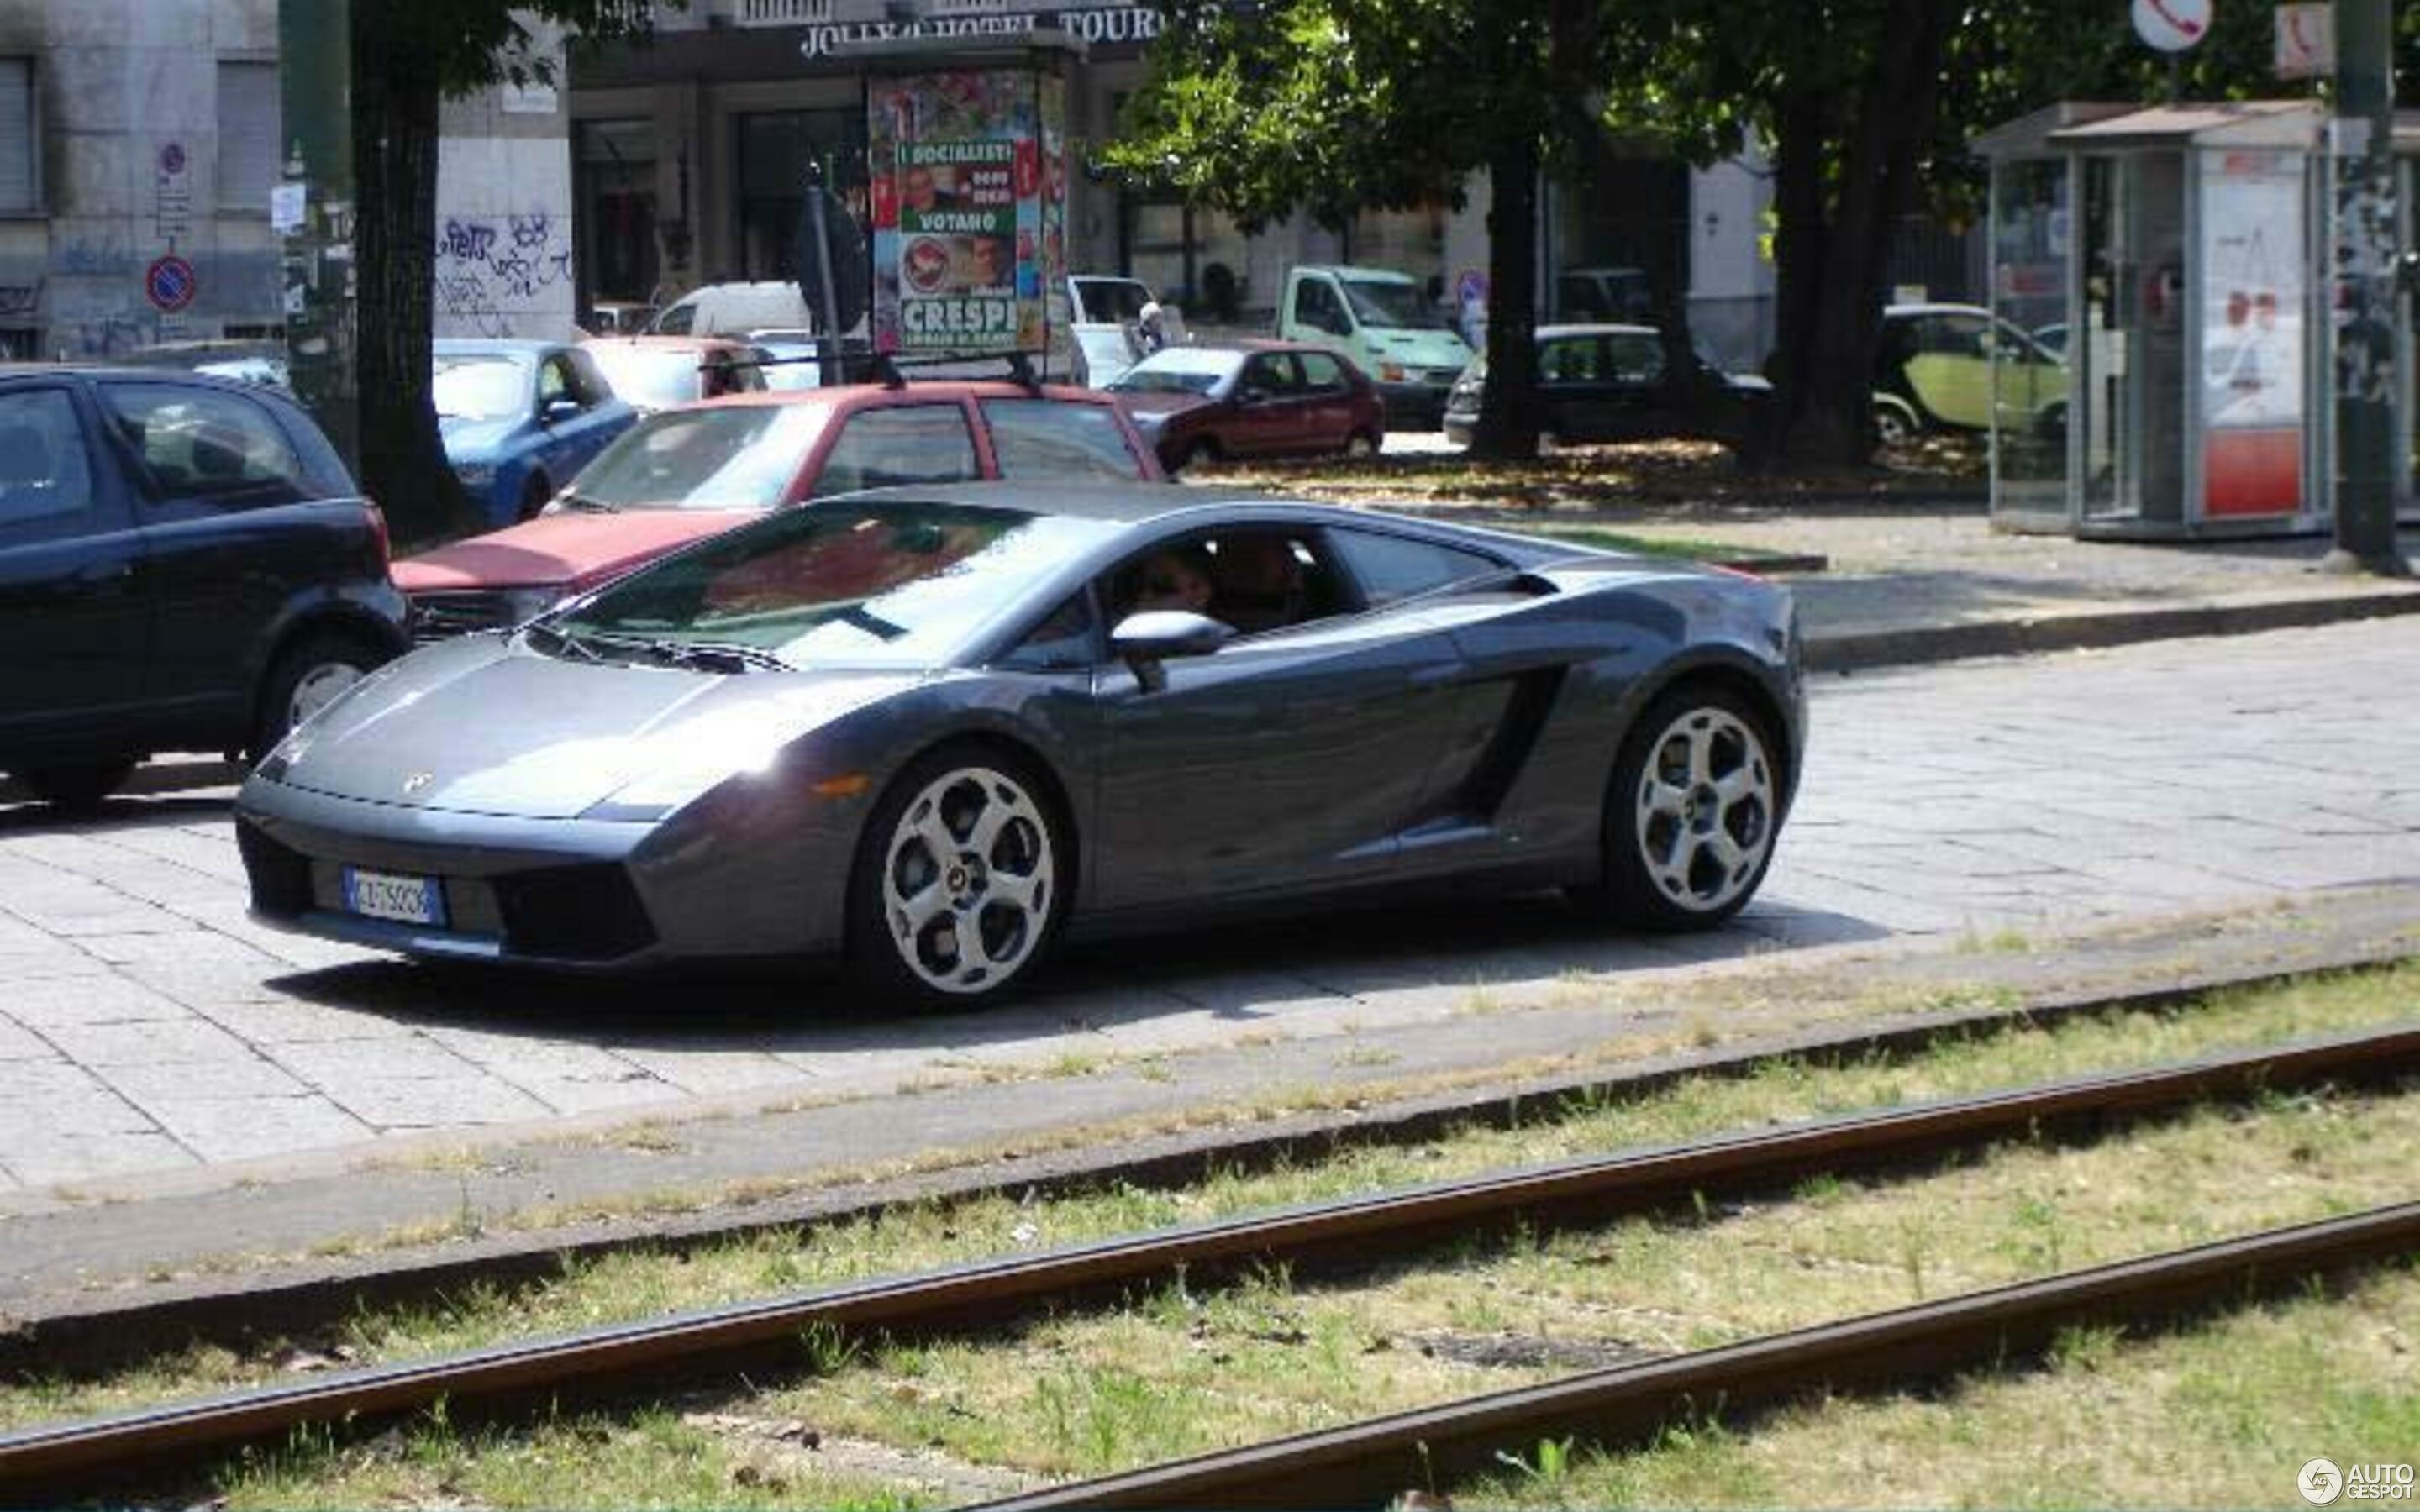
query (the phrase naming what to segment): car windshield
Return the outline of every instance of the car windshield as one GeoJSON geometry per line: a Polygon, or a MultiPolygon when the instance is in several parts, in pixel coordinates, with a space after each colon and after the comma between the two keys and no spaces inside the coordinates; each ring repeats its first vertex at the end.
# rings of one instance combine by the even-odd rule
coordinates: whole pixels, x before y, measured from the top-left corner
{"type": "Polygon", "coordinates": [[[604,344],[588,348],[618,396],[634,405],[656,409],[695,401],[704,394],[703,353],[690,347],[646,347],[622,344],[604,344]]]}
{"type": "Polygon", "coordinates": [[[943,661],[976,629],[1026,596],[1070,557],[1117,532],[1115,522],[986,507],[914,501],[834,504],[782,511],[635,574],[545,625],[560,655],[611,655],[624,646],[667,657],[699,647],[773,656],[792,667],[866,661],[931,665],[943,661]]]}
{"type": "Polygon", "coordinates": [[[763,511],[780,505],[820,434],[830,409],[823,404],[800,403],[671,410],[648,417],[621,436],[573,480],[570,503],[612,509],[713,509],[763,511]]]}
{"type": "Polygon", "coordinates": [[[492,354],[440,355],[435,360],[432,388],[435,409],[442,417],[485,421],[520,416],[528,406],[528,386],[525,367],[512,359],[492,354]]]}
{"type": "Polygon", "coordinates": [[[1140,319],[1142,306],[1151,301],[1148,289],[1139,282],[1118,279],[1078,278],[1073,281],[1088,322],[1132,322],[1140,319]]]}
{"type": "Polygon", "coordinates": [[[1444,329],[1443,316],[1429,305],[1416,285],[1407,280],[1347,278],[1341,281],[1357,319],[1366,326],[1399,329],[1444,329]]]}
{"type": "Polygon", "coordinates": [[[1168,347],[1143,360],[1105,386],[1109,392],[1205,394],[1240,366],[1244,353],[1223,349],[1168,347]]]}

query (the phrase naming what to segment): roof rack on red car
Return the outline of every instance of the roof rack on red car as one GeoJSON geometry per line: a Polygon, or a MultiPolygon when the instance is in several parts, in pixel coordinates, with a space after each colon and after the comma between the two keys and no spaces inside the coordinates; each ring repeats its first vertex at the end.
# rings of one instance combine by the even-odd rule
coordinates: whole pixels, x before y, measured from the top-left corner
{"type": "MultiPolygon", "coordinates": [[[[1027,353],[935,354],[908,357],[853,348],[841,353],[842,382],[876,382],[889,389],[905,388],[918,368],[947,367],[950,371],[931,376],[962,380],[973,376],[963,370],[967,365],[998,361],[1005,363],[1010,380],[1037,393],[1043,383],[1027,353]]],[[[763,368],[819,363],[822,358],[816,353],[793,356],[746,358],[734,360],[729,365],[763,368]]]]}

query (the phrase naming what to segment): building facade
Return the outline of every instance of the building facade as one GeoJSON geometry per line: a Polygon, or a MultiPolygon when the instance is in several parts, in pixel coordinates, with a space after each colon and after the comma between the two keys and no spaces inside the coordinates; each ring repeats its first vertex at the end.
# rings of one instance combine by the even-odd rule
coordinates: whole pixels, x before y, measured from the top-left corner
{"type": "MultiPolygon", "coordinates": [[[[282,328],[282,239],[270,222],[271,194],[285,174],[278,68],[278,0],[0,0],[0,352],[18,358],[106,359],[166,342],[273,337],[282,328]]],[[[442,128],[437,305],[440,334],[562,335],[572,330],[571,177],[565,111],[551,90],[501,90],[446,106],[442,128]]]]}

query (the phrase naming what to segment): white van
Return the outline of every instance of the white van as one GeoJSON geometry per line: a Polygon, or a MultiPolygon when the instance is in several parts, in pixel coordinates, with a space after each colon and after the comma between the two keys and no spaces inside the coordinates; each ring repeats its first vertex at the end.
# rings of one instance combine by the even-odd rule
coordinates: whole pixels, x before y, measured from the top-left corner
{"type": "Polygon", "coordinates": [[[692,291],[657,314],[646,329],[648,333],[673,335],[743,335],[753,331],[770,329],[805,329],[814,325],[797,284],[782,280],[711,284],[692,291]]]}

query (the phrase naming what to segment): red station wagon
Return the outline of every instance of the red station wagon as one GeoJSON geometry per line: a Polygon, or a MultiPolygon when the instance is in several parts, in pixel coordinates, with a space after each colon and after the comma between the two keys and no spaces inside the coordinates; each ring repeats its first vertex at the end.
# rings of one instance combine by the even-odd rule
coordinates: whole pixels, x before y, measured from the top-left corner
{"type": "Polygon", "coordinates": [[[393,578],[411,601],[413,634],[423,640],[517,624],[568,595],[587,590],[672,550],[783,506],[863,488],[979,479],[1158,481],[1164,476],[1152,452],[1112,395],[1083,390],[994,381],[940,381],[748,393],[655,413],[621,435],[533,520],[397,562],[393,578]]]}

